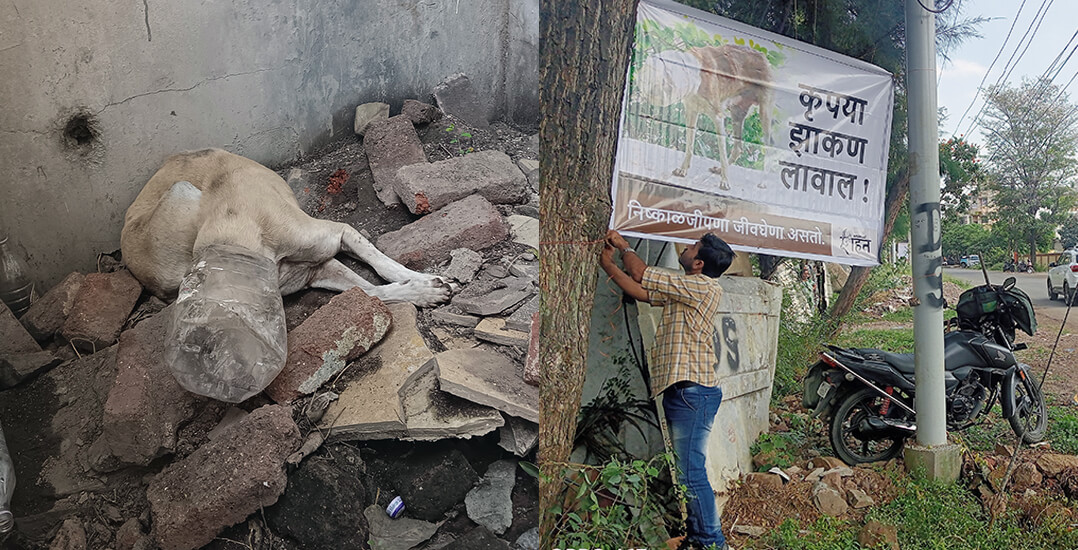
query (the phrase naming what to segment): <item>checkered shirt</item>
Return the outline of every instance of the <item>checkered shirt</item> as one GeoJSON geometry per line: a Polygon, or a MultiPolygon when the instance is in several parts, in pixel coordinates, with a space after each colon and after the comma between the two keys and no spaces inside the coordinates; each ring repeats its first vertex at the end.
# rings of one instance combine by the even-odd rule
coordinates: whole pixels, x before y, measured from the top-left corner
{"type": "Polygon", "coordinates": [[[652,305],[663,307],[662,317],[656,333],[656,343],[652,352],[650,367],[652,397],[657,396],[669,386],[680,381],[689,381],[708,386],[716,386],[719,382],[715,368],[717,360],[714,348],[714,319],[718,310],[723,291],[717,280],[702,274],[690,275],[679,274],[648,266],[645,271],[641,283],[652,305]]]}

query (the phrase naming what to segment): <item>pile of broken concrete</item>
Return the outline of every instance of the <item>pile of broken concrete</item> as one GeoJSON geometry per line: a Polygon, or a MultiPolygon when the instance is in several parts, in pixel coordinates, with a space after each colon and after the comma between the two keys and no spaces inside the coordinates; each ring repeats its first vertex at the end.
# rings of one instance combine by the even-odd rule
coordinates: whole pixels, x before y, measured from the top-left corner
{"type": "MultiPolygon", "coordinates": [[[[538,221],[534,210],[537,149],[513,159],[501,151],[477,151],[429,164],[416,130],[444,116],[437,107],[409,100],[402,115],[357,122],[374,192],[386,202],[385,211],[407,208],[409,222],[372,238],[385,253],[411,268],[450,277],[460,289],[449,305],[422,311],[410,304],[385,304],[356,288],[337,295],[312,290],[285,299],[289,330],[287,366],[264,393],[234,407],[181,389],[162,360],[168,306],[147,294],[122,265],[105,265],[101,273],[71,274],[36,301],[21,319],[0,308],[0,419],[14,460],[18,482],[13,506],[18,528],[9,541],[17,548],[193,549],[198,548],[365,548],[380,549],[537,548],[536,481],[517,467],[519,458],[533,456],[538,436],[537,341],[538,221]],[[404,516],[393,519],[384,510],[396,495],[405,502],[404,516]]],[[[466,78],[459,77],[435,92],[469,94],[466,78]]],[[[316,217],[325,201],[299,196],[301,205],[316,217]]],[[[318,174],[300,169],[308,185],[318,174]]],[[[450,112],[454,125],[471,128],[450,112]]],[[[444,110],[454,103],[435,96],[444,110]]]]}

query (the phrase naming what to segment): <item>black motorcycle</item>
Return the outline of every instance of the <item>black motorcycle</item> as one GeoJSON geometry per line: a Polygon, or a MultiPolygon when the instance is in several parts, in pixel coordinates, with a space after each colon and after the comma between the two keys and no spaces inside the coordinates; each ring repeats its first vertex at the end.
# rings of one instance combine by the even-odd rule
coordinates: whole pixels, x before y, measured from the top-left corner
{"type": "MultiPolygon", "coordinates": [[[[949,321],[944,339],[945,388],[948,431],[960,431],[981,422],[998,398],[1004,417],[1024,443],[1036,443],[1044,438],[1047,425],[1047,412],[1044,395],[1029,366],[1016,361],[1013,352],[1027,347],[1024,343],[1014,344],[1016,327],[1032,336],[1036,329],[1036,319],[1029,297],[1015,286],[1015,279],[1011,276],[1000,286],[987,284],[964,291],[956,307],[957,316],[949,321]]],[[[806,375],[803,404],[815,414],[829,420],[829,438],[836,455],[849,465],[889,460],[900,453],[906,439],[915,435],[914,385],[914,356],[875,349],[847,349],[828,345],[806,375]]]]}

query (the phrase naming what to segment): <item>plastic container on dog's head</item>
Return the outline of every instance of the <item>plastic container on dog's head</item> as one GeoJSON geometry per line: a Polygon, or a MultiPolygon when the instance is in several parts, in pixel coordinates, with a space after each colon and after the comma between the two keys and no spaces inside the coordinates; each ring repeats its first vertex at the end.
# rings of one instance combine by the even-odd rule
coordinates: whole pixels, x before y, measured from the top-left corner
{"type": "Polygon", "coordinates": [[[274,262],[243,247],[227,245],[209,245],[198,254],[190,271],[181,284],[176,302],[171,307],[165,343],[165,360],[180,385],[189,391],[225,402],[238,403],[258,394],[268,386],[284,367],[287,356],[287,336],[283,304],[279,289],[278,268],[274,262]]]}

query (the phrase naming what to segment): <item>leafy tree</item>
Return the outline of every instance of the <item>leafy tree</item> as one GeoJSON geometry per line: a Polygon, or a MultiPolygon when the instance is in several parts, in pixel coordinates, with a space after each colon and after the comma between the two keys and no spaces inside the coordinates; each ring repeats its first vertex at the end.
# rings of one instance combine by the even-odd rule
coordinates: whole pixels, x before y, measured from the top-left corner
{"type": "Polygon", "coordinates": [[[1065,93],[1045,79],[1027,80],[1014,87],[1005,84],[989,87],[986,93],[986,106],[982,125],[985,130],[985,146],[989,156],[988,164],[997,208],[997,219],[1006,223],[1028,250],[1029,260],[1033,260],[1040,243],[1051,242],[1057,227],[1068,217],[1077,200],[1073,186],[1078,172],[1078,162],[1074,158],[1078,145],[1078,105],[1070,103],[1065,93]]]}
{"type": "Polygon", "coordinates": [[[1067,249],[1075,247],[1078,243],[1078,217],[1073,216],[1067,216],[1063,222],[1058,232],[1063,247],[1067,249]]]}
{"type": "Polygon", "coordinates": [[[950,139],[940,142],[939,149],[940,172],[942,181],[941,198],[941,210],[943,215],[947,215],[951,211],[966,213],[969,208],[969,194],[978,188],[984,177],[984,172],[978,158],[979,148],[960,137],[950,139]]]}

